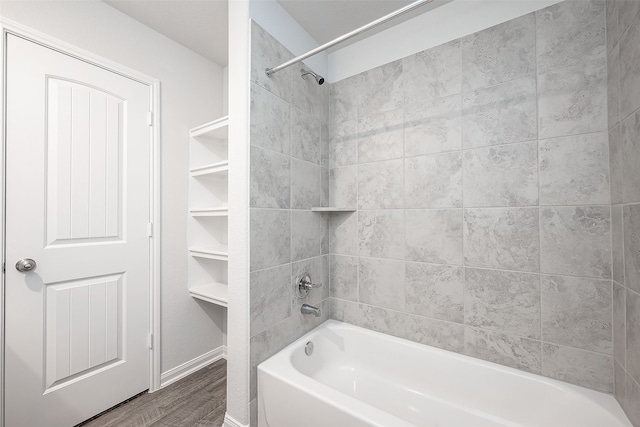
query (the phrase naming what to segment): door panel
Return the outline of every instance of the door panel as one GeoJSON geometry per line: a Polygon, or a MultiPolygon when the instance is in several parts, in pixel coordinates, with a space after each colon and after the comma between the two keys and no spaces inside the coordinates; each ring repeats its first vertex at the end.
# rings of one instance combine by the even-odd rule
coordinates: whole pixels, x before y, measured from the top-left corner
{"type": "Polygon", "coordinates": [[[146,120],[150,106],[149,86],[10,34],[7,42],[6,275],[5,418],[7,426],[72,426],[148,388],[149,384],[149,352],[147,341],[149,330],[149,239],[147,228],[150,216],[150,129],[146,120]],[[20,273],[13,266],[21,258],[33,258],[38,263],[35,271],[20,273]]]}

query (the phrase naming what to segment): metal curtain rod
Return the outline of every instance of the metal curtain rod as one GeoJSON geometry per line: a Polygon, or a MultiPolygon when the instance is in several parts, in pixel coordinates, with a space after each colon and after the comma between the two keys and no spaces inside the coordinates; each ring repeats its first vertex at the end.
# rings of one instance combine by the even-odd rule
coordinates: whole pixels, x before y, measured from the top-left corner
{"type": "Polygon", "coordinates": [[[266,76],[270,76],[275,73],[296,63],[300,62],[309,57],[317,54],[338,44],[359,34],[384,23],[399,16],[409,12],[423,5],[433,2],[435,0],[418,0],[410,4],[356,29],[335,39],[296,57],[281,64],[275,67],[265,69],[266,76]]]}

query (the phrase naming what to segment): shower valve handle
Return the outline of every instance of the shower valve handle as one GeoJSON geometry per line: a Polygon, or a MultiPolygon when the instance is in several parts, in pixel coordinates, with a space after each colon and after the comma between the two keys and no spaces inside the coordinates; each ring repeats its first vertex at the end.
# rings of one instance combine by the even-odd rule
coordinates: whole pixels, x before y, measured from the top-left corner
{"type": "Polygon", "coordinates": [[[298,275],[296,279],[296,290],[299,297],[302,298],[306,297],[311,289],[319,288],[323,286],[323,284],[314,284],[311,279],[310,275],[306,272],[305,272],[298,275]]]}

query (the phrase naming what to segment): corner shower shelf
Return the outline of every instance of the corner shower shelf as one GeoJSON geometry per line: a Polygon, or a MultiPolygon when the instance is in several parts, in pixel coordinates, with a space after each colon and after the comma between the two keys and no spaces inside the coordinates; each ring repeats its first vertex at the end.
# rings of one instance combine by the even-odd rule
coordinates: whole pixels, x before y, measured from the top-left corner
{"type": "Polygon", "coordinates": [[[226,261],[228,260],[228,248],[225,246],[219,246],[217,247],[209,247],[191,248],[189,251],[190,255],[193,257],[217,260],[226,261]]]}
{"type": "Polygon", "coordinates": [[[191,217],[224,217],[228,216],[228,207],[219,207],[215,208],[195,209],[190,209],[191,217]]]}
{"type": "Polygon", "coordinates": [[[229,170],[228,161],[220,162],[204,166],[196,168],[190,170],[191,176],[194,177],[213,175],[222,175],[226,176],[229,170]]]}
{"type": "Polygon", "coordinates": [[[313,212],[354,212],[358,209],[356,208],[335,207],[312,207],[311,210],[313,212]]]}
{"type": "Polygon", "coordinates": [[[221,283],[215,282],[193,287],[189,289],[190,295],[195,298],[199,299],[224,307],[228,307],[228,285],[221,283]]]}

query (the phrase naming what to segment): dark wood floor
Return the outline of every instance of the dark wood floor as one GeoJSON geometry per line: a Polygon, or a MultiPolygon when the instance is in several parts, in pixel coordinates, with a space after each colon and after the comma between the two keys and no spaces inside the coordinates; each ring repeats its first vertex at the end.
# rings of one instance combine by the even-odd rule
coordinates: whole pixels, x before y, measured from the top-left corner
{"type": "Polygon", "coordinates": [[[85,427],[145,427],[149,426],[178,427],[218,427],[222,426],[226,405],[226,360],[220,360],[179,381],[152,394],[146,393],[124,404],[105,413],[99,417],[81,426],[85,427]]]}

